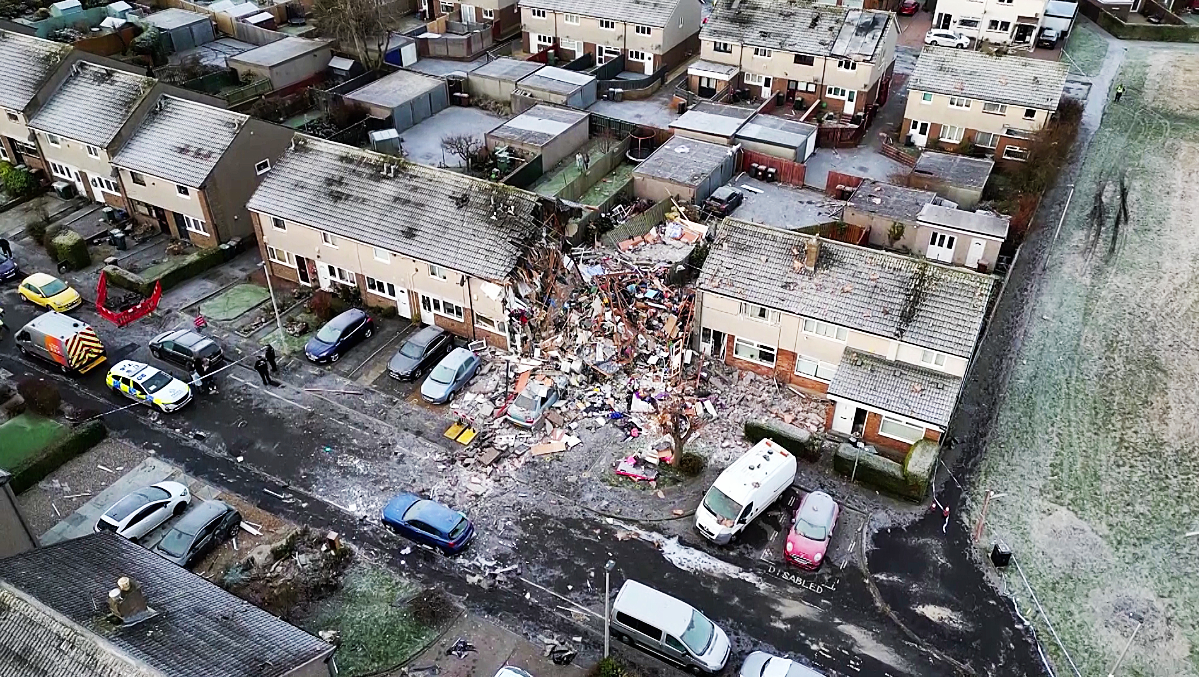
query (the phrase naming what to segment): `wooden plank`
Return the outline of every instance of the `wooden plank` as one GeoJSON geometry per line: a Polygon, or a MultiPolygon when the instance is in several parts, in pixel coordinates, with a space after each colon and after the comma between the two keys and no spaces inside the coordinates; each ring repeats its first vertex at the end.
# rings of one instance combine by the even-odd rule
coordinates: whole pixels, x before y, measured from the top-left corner
{"type": "Polygon", "coordinates": [[[539,456],[562,452],[567,449],[567,445],[565,441],[552,441],[546,443],[535,445],[531,448],[532,455],[539,456]]]}

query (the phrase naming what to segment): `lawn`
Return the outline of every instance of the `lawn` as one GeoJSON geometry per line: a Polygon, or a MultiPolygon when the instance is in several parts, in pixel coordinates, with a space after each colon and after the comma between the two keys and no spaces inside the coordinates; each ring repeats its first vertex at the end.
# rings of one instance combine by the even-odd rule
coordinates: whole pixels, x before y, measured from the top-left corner
{"type": "Polygon", "coordinates": [[[64,434],[66,428],[56,421],[28,413],[24,413],[0,425],[0,468],[12,470],[21,466],[52,442],[64,434]]]}
{"type": "Polygon", "coordinates": [[[358,561],[346,572],[341,589],[318,604],[315,610],[298,624],[313,635],[322,630],[338,630],[341,634],[341,644],[337,653],[338,672],[345,677],[360,677],[396,667],[412,658],[436,638],[439,629],[425,627],[415,620],[407,605],[400,603],[419,591],[419,587],[399,577],[383,567],[358,561]]]}
{"type": "MultiPolygon", "coordinates": [[[[295,315],[291,319],[306,322],[308,326],[308,331],[298,336],[293,336],[285,332],[281,336],[275,325],[273,318],[271,322],[273,330],[259,341],[261,345],[273,344],[278,352],[285,354],[302,354],[308,340],[324,323],[313,314],[305,310],[295,315]]],[[[284,323],[285,328],[288,320],[285,318],[284,323]]]]}
{"type": "Polygon", "coordinates": [[[1062,62],[1068,66],[1071,73],[1092,76],[1096,75],[1105,58],[1109,43],[1101,33],[1102,29],[1080,16],[1076,21],[1074,27],[1071,31],[1063,50],[1062,62]]]}
{"type": "Polygon", "coordinates": [[[229,321],[237,318],[270,298],[269,292],[267,288],[254,284],[239,284],[204,302],[200,306],[200,312],[207,318],[218,321],[229,321]]]}
{"type": "MultiPolygon", "coordinates": [[[[990,489],[1006,495],[990,503],[985,543],[1000,539],[1009,544],[1069,654],[1083,675],[1105,675],[1139,622],[1143,622],[1118,674],[1146,677],[1199,676],[1199,588],[1194,587],[1194,564],[1199,558],[1199,523],[1199,314],[1199,204],[1192,181],[1199,170],[1199,54],[1170,47],[1131,46],[1119,78],[1128,88],[1121,104],[1109,104],[1082,167],[1060,237],[1053,246],[1024,337],[972,493],[990,489]],[[1122,217],[1121,192],[1126,194],[1126,217],[1122,217]]],[[[1009,569],[1006,581],[1025,617],[1032,619],[1061,676],[1072,673],[1017,572],[1009,569]]]]}

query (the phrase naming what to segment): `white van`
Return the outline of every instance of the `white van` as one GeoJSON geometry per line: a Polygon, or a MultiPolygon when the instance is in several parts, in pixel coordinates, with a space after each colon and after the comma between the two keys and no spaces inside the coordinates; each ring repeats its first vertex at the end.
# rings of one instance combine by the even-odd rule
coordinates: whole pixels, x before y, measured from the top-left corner
{"type": "Polygon", "coordinates": [[[633,580],[627,580],[619,591],[613,604],[610,632],[618,640],[643,649],[671,663],[712,674],[724,669],[731,647],[727,634],[698,611],[684,602],[633,580]]]}
{"type": "Polygon", "coordinates": [[[696,510],[696,528],[707,538],[718,544],[726,544],[777,499],[794,482],[798,463],[793,455],[769,439],[763,439],[720,474],[696,510]]]}

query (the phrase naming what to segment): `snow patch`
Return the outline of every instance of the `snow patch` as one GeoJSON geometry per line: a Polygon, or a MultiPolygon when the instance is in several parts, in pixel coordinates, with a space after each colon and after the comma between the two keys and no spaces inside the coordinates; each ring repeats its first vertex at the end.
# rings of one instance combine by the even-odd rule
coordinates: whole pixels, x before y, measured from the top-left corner
{"type": "Polygon", "coordinates": [[[767,586],[758,576],[739,567],[714,557],[702,551],[680,544],[677,537],[668,537],[624,524],[616,523],[623,529],[633,533],[640,539],[655,544],[665,559],[680,569],[694,573],[701,573],[719,577],[740,579],[756,586],[761,589],[767,586]]]}

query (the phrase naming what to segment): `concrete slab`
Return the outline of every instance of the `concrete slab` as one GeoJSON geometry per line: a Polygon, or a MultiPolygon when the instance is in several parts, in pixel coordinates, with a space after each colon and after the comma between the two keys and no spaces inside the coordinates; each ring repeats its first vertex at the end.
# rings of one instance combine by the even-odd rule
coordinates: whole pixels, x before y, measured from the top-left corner
{"type": "Polygon", "coordinates": [[[269,299],[270,295],[266,287],[253,284],[238,284],[200,304],[200,310],[206,317],[220,321],[228,321],[233,320],[248,312],[269,299]]]}
{"type": "Polygon", "coordinates": [[[826,196],[820,191],[774,183],[766,183],[743,175],[739,178],[735,177],[729,185],[740,189],[746,195],[743,203],[731,216],[740,219],[786,229],[797,229],[828,222],[836,218],[832,215],[841,208],[841,203],[826,196]],[[759,193],[744,189],[745,185],[763,192],[759,193]]]}
{"type": "Polygon", "coordinates": [[[671,123],[680,117],[672,103],[674,90],[686,76],[685,70],[681,75],[669,81],[652,96],[642,100],[625,100],[620,102],[603,100],[598,101],[589,108],[589,112],[607,116],[628,122],[664,129],[668,129],[671,123]]]}
{"type": "Polygon", "coordinates": [[[430,58],[422,58],[407,68],[413,71],[434,76],[443,77],[454,72],[470,72],[489,62],[490,58],[486,54],[472,61],[458,61],[446,59],[430,58]]]}
{"type": "Polygon", "coordinates": [[[477,137],[481,142],[485,133],[502,124],[506,119],[478,108],[451,106],[402,133],[402,144],[409,160],[430,166],[460,166],[460,160],[455,156],[445,153],[440,145],[445,136],[465,134],[477,137]]]}
{"type": "Polygon", "coordinates": [[[805,185],[820,190],[824,189],[830,170],[846,174],[884,181],[890,181],[893,174],[900,172],[907,173],[908,167],[885,156],[867,145],[855,148],[832,149],[819,147],[806,163],[805,185]]]}

